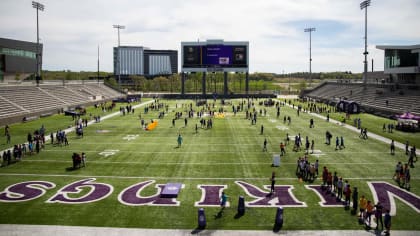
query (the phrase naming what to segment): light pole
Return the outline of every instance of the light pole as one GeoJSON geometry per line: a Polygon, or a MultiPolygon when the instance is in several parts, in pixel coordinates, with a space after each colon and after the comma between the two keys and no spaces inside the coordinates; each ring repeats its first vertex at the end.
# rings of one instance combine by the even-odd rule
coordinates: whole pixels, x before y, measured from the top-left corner
{"type": "Polygon", "coordinates": [[[99,61],[99,46],[98,44],[97,57],[97,79],[99,85],[99,64],[100,66],[99,61]]]}
{"type": "Polygon", "coordinates": [[[113,25],[113,28],[116,28],[118,33],[118,42],[117,59],[117,63],[118,79],[118,83],[119,87],[121,87],[120,78],[120,50],[119,52],[120,48],[120,29],[125,29],[125,26],[121,25],[113,25]]]}
{"type": "Polygon", "coordinates": [[[309,32],[310,37],[309,48],[309,76],[310,84],[311,86],[312,77],[311,64],[312,60],[311,55],[311,32],[315,31],[317,29],[315,28],[306,28],[305,27],[304,32],[309,32]]]}
{"type": "Polygon", "coordinates": [[[364,36],[365,42],[365,49],[363,55],[364,53],[364,67],[363,82],[366,86],[367,80],[367,53],[368,55],[367,48],[367,7],[370,6],[371,1],[370,0],[366,0],[361,3],[360,4],[360,8],[361,10],[365,9],[365,38],[364,36]]]}
{"type": "Polygon", "coordinates": [[[40,55],[39,38],[39,30],[38,15],[38,11],[44,11],[44,5],[38,2],[32,1],[32,7],[36,9],[37,23],[37,38],[36,61],[37,67],[36,80],[38,85],[39,83],[41,71],[40,55]]]}

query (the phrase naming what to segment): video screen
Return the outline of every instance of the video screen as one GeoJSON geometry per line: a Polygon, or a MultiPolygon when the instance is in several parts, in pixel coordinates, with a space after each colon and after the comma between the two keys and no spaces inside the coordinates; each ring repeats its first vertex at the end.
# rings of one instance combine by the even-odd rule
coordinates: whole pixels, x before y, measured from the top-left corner
{"type": "Polygon", "coordinates": [[[196,66],[200,66],[201,62],[201,46],[184,46],[184,65],[188,65],[193,67],[196,66]]]}
{"type": "Polygon", "coordinates": [[[211,67],[247,67],[247,50],[246,46],[222,45],[206,45],[198,46],[195,45],[191,46],[184,46],[184,62],[183,67],[198,67],[202,68],[211,67]]]}
{"type": "Polygon", "coordinates": [[[203,64],[206,65],[212,65],[210,66],[219,65],[231,65],[232,63],[232,49],[230,46],[220,45],[206,45],[208,46],[203,46],[203,64]]]}

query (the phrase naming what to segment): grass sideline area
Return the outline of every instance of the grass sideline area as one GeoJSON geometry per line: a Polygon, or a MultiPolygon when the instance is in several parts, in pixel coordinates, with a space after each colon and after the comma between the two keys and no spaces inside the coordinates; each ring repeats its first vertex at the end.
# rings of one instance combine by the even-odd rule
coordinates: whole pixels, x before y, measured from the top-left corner
{"type": "MultiPolygon", "coordinates": [[[[300,105],[304,108],[307,109],[310,103],[315,104],[318,106],[325,107],[329,110],[330,118],[339,121],[345,120],[345,123],[357,127],[354,123],[354,119],[360,118],[362,122],[361,126],[368,129],[368,131],[396,141],[405,144],[406,141],[409,141],[409,146],[415,145],[416,147],[420,147],[420,139],[416,133],[413,133],[401,131],[394,128],[391,134],[387,131],[383,131],[383,125],[394,124],[395,128],[397,124],[397,120],[392,119],[383,117],[376,116],[368,113],[350,114],[349,119],[345,119],[347,114],[343,112],[335,112],[335,107],[333,106],[318,102],[303,102],[298,99],[284,99],[285,102],[292,104],[296,106],[300,105]]],[[[319,113],[320,114],[326,117],[328,113],[324,111],[319,113]]]]}
{"type": "MultiPolygon", "coordinates": [[[[275,170],[277,177],[276,185],[293,185],[292,193],[298,201],[306,203],[306,207],[284,207],[284,230],[336,230],[365,229],[357,223],[357,218],[341,207],[321,207],[319,196],[304,185],[321,184],[320,177],[313,184],[300,181],[295,175],[296,161],[305,151],[293,152],[291,143],[286,148],[286,155],[282,157],[280,167],[272,167],[272,154],[279,154],[279,143],[283,141],[287,132],[292,137],[300,133],[303,139],[307,136],[315,141],[316,155],[309,155],[309,162],[319,159],[321,169],[323,165],[349,181],[352,187],[358,186],[359,198],[362,194],[372,201],[373,195],[366,181],[382,181],[396,185],[392,178],[397,161],[405,163],[407,159],[404,150],[397,149],[394,156],[389,155],[389,145],[373,139],[360,139],[357,134],[333,123],[302,113],[298,116],[296,111],[286,106],[281,106],[281,115],[277,119],[275,107],[259,106],[257,99],[253,101],[258,114],[256,125],[251,125],[251,121],[245,118],[245,110],[234,115],[231,105],[221,106],[220,100],[208,102],[215,105],[211,109],[217,111],[223,107],[225,111],[224,115],[213,118],[213,129],[201,128],[193,100],[159,100],[168,106],[168,113],[151,132],[141,129],[139,114],[147,123],[158,118],[158,113],[165,109],[151,110],[145,115],[143,107],[137,108],[134,114],[119,115],[84,128],[84,138],[77,137],[75,133],[68,133],[70,146],[51,145],[49,141],[39,154],[24,157],[22,161],[0,168],[0,192],[17,183],[27,181],[47,181],[55,184],[37,199],[19,202],[0,202],[0,224],[29,224],[150,228],[193,229],[197,226],[197,208],[194,204],[202,199],[202,192],[198,185],[213,185],[224,186],[230,205],[220,217],[213,217],[221,211],[219,206],[205,206],[208,229],[239,229],[272,230],[276,207],[247,207],[245,215],[236,218],[238,196],[245,196],[245,202],[256,200],[244,191],[235,181],[247,182],[265,191],[263,185],[269,185],[271,173],[275,170]],[[126,205],[119,202],[120,194],[135,184],[151,180],[156,181],[144,187],[138,196],[153,197],[157,192],[155,185],[178,181],[184,185],[177,198],[180,206],[146,205],[126,205]],[[100,200],[81,204],[47,203],[57,192],[72,183],[94,177],[96,183],[105,183],[112,186],[112,193],[100,200]],[[74,152],[84,152],[88,155],[86,167],[74,170],[69,169],[72,165],[71,157],[74,152]],[[346,148],[339,150],[335,149],[335,136],[344,136],[346,148]],[[190,103],[195,111],[193,118],[187,118],[188,126],[184,126],[184,119],[190,103]],[[334,138],[331,146],[323,144],[326,130],[330,131],[334,138]],[[176,112],[183,112],[182,119],[176,120],[173,128],[172,121],[176,112]],[[181,147],[177,148],[177,134],[182,134],[183,142],[181,147]],[[291,125],[283,123],[283,116],[291,116],[291,125]],[[309,118],[314,118],[315,128],[309,129],[309,118]],[[264,138],[268,141],[267,152],[262,151],[264,138]],[[259,109],[268,113],[260,115],[259,109]],[[198,133],[194,130],[198,123],[198,133]],[[261,125],[265,127],[261,135],[261,125]]],[[[26,139],[26,134],[44,125],[49,133],[73,124],[72,118],[57,115],[30,122],[11,126],[12,141],[26,139]]],[[[392,229],[420,231],[418,221],[420,213],[402,201],[395,200],[397,213],[392,220],[392,229]]],[[[419,168],[411,168],[411,193],[420,196],[419,168]]],[[[89,194],[92,188],[80,188],[78,193],[67,193],[67,196],[75,199],[89,194]]],[[[88,108],[87,113],[97,114],[94,108],[88,108]]],[[[410,140],[418,140],[416,134],[411,134],[410,140]]],[[[235,106],[242,100],[230,100],[235,106]]],[[[373,126],[376,122],[365,122],[373,126]]],[[[0,147],[6,147],[3,140],[0,147]]]]}

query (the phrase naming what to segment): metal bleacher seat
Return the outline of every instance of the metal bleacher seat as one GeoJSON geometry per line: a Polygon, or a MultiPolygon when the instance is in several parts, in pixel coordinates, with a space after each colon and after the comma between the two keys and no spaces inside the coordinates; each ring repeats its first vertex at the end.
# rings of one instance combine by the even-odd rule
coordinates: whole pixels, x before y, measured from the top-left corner
{"type": "Polygon", "coordinates": [[[408,91],[404,90],[404,94],[400,94],[396,91],[391,91],[385,88],[379,88],[373,85],[353,84],[345,84],[339,83],[327,82],[309,92],[306,96],[317,99],[332,100],[339,98],[343,98],[357,102],[363,106],[376,107],[379,109],[390,111],[397,113],[409,111],[420,114],[420,96],[417,95],[418,91],[408,91]]]}

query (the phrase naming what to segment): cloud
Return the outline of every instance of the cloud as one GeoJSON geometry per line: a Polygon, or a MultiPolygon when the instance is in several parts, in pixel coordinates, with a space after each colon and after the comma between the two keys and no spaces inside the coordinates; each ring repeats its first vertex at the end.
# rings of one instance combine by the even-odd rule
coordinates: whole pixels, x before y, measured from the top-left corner
{"type": "MultiPolygon", "coordinates": [[[[117,31],[111,25],[119,24],[127,27],[120,31],[121,45],[132,45],[145,46],[155,49],[176,49],[180,52],[180,42],[213,39],[224,39],[228,41],[250,41],[250,71],[278,72],[309,71],[309,36],[302,29],[315,26],[316,30],[312,35],[313,72],[347,70],[360,73],[363,69],[364,31],[364,11],[360,10],[360,1],[308,0],[283,1],[273,0],[256,1],[248,0],[223,0],[201,1],[191,0],[177,1],[173,0],[137,1],[124,0],[120,1],[104,0],[64,0],[60,1],[40,0],[45,6],[45,11],[39,13],[41,41],[44,45],[44,69],[55,70],[69,69],[74,70],[96,70],[97,49],[100,45],[101,70],[112,71],[113,59],[112,49],[117,43],[117,31]]],[[[375,49],[375,44],[418,44],[420,40],[420,33],[417,29],[420,24],[420,19],[417,15],[420,10],[420,0],[403,0],[399,1],[383,0],[372,2],[368,10],[368,30],[369,60],[373,57],[378,69],[383,69],[383,51],[375,49]]],[[[30,41],[36,41],[36,14],[29,0],[1,0],[0,5],[0,33],[1,37],[30,41]]]]}

